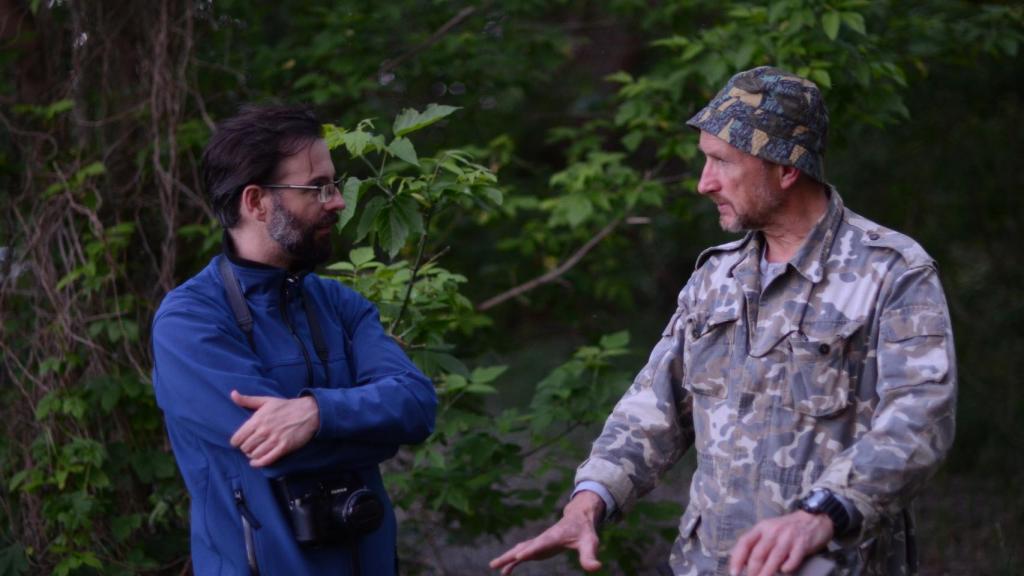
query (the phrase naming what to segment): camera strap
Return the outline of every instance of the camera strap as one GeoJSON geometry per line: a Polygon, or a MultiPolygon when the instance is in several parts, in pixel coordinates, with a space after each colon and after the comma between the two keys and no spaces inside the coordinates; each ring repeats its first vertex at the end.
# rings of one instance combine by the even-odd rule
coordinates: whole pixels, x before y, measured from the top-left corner
{"type": "Polygon", "coordinates": [[[255,353],[255,348],[253,336],[253,320],[251,312],[243,297],[240,285],[228,261],[227,256],[222,254],[219,258],[218,267],[227,295],[229,304],[232,310],[238,325],[245,335],[252,349],[255,353]]]}
{"type": "Polygon", "coordinates": [[[300,293],[309,326],[312,339],[315,351],[322,364],[325,374],[325,380],[329,385],[330,379],[328,360],[328,349],[323,337],[318,320],[312,306],[304,293],[300,293]]]}

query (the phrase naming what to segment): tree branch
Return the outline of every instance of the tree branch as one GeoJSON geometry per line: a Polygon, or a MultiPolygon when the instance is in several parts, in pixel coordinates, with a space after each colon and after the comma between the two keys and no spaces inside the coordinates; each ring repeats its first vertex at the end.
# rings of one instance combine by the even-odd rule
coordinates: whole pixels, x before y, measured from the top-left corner
{"type": "Polygon", "coordinates": [[[590,251],[602,240],[618,227],[623,219],[622,215],[608,224],[564,262],[554,269],[536,278],[495,296],[485,301],[477,306],[477,311],[483,312],[513,298],[560,277],[572,268],[590,251]]]}
{"type": "Polygon", "coordinates": [[[454,28],[478,10],[478,7],[469,6],[463,9],[457,14],[444,24],[423,42],[395,59],[383,61],[378,71],[378,78],[395,69],[406,61],[425,49],[433,45],[454,28]]]}

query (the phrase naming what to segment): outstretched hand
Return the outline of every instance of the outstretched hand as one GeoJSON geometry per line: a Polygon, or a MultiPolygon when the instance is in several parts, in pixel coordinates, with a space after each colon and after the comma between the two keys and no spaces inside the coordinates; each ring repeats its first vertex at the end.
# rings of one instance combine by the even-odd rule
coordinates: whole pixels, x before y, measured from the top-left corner
{"type": "Polygon", "coordinates": [[[580,565],[586,572],[592,572],[601,568],[601,564],[597,557],[597,549],[599,541],[595,527],[597,519],[603,516],[605,506],[603,501],[596,493],[584,490],[578,493],[567,505],[560,520],[535,538],[521,542],[489,563],[492,569],[500,569],[503,576],[510,574],[518,564],[527,561],[545,559],[567,549],[574,549],[578,552],[580,565]]]}
{"type": "Polygon", "coordinates": [[[825,547],[833,535],[834,528],[830,519],[826,515],[808,513],[801,510],[783,516],[760,521],[739,539],[732,549],[729,566],[730,574],[737,575],[744,573],[750,576],[771,576],[780,571],[790,573],[798,569],[805,559],[825,547]]]}
{"type": "Polygon", "coordinates": [[[292,399],[285,399],[268,396],[248,396],[233,390],[230,397],[237,405],[255,411],[252,415],[234,434],[230,440],[231,445],[242,450],[254,468],[272,464],[282,457],[308,443],[319,428],[319,410],[315,399],[309,396],[292,399]]]}

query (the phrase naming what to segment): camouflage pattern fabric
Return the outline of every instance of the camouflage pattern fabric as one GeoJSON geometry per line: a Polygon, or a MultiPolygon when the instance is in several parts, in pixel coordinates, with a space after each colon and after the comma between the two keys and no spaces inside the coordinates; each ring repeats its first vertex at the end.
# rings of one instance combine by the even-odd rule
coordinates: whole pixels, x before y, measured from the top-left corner
{"type": "Polygon", "coordinates": [[[737,73],[707,106],[687,121],[688,125],[716,136],[742,151],[776,164],[794,166],[821,183],[825,183],[824,161],[829,119],[819,88],[811,81],[773,67],[764,66],[737,73]]]}
{"type": "Polygon", "coordinates": [[[789,513],[812,488],[825,487],[847,499],[864,517],[859,532],[832,543],[844,574],[905,574],[915,572],[910,501],[939,464],[953,442],[956,380],[953,340],[946,302],[933,260],[911,239],[846,210],[837,191],[830,189],[829,208],[784,272],[762,288],[759,265],[764,239],[759,232],[704,252],[678,299],[678,307],[645,366],[611,413],[587,460],[578,468],[576,482],[597,481],[608,489],[620,510],[626,512],[691,445],[696,446],[698,466],[691,483],[689,500],[669,562],[676,575],[727,574],[728,553],[739,536],[760,520],[789,513]]]}

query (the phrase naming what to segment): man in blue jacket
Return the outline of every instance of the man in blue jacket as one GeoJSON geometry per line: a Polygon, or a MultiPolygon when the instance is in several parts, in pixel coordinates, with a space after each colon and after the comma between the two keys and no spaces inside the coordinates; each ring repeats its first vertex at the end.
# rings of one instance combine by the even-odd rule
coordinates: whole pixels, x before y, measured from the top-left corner
{"type": "Polygon", "coordinates": [[[202,176],[214,210],[224,228],[224,248],[203,270],[167,295],[153,320],[154,386],[178,464],[191,496],[191,540],[193,567],[197,574],[384,575],[396,573],[396,520],[377,465],[395,455],[399,445],[422,442],[433,430],[437,399],[431,382],[416,368],[381,325],[375,306],[349,288],[309,272],[330,256],[330,232],[345,204],[335,182],[336,173],[316,115],[303,107],[248,107],[218,126],[203,155],[202,176]]]}

